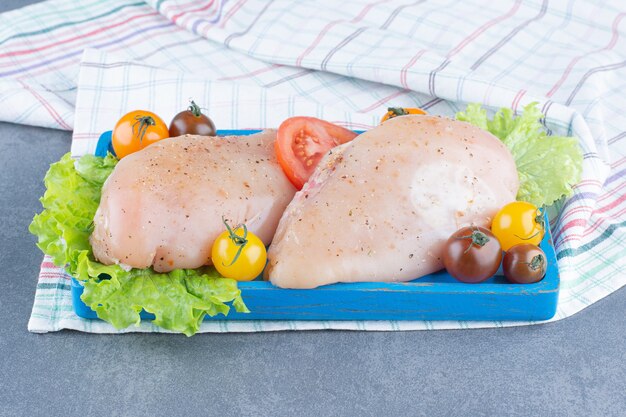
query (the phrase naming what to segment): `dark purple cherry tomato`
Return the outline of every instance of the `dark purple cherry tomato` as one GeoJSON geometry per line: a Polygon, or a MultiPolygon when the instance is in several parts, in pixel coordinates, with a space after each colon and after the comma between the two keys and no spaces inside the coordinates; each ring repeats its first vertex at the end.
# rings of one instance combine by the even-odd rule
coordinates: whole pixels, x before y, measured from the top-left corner
{"type": "Polygon", "coordinates": [[[538,246],[531,244],[519,244],[510,248],[505,254],[503,264],[503,269],[506,279],[513,283],[526,284],[539,282],[544,278],[547,267],[547,260],[544,252],[538,246]]]}
{"type": "Polygon", "coordinates": [[[172,120],[169,127],[169,133],[170,137],[180,136],[186,134],[190,134],[206,136],[216,136],[216,131],[215,126],[211,119],[202,113],[200,107],[192,100],[191,104],[187,110],[182,111],[175,116],[172,120]]]}
{"type": "Polygon", "coordinates": [[[443,262],[446,269],[453,277],[462,282],[471,283],[479,283],[493,276],[497,271],[500,265],[502,258],[502,251],[500,243],[494,235],[486,228],[473,226],[462,228],[453,234],[445,244],[443,256],[443,262]]]}

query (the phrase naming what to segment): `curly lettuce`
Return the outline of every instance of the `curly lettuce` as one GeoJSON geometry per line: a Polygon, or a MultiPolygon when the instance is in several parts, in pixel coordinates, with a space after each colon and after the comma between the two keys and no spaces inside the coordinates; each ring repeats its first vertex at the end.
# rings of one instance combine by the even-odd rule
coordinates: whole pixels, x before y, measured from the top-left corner
{"type": "Polygon", "coordinates": [[[523,112],[520,116],[516,117],[510,108],[501,108],[494,116],[492,120],[488,119],[486,111],[478,104],[469,104],[465,112],[459,112],[456,116],[457,120],[465,121],[490,132],[504,143],[512,153],[517,167],[520,183],[517,199],[529,202],[539,207],[551,205],[563,197],[571,195],[573,191],[571,187],[580,181],[582,172],[582,151],[575,137],[553,136],[548,136],[540,121],[544,117],[535,102],[524,107],[523,112]]]}
{"type": "Polygon", "coordinates": [[[214,268],[208,267],[192,270],[176,270],[163,274],[157,273],[150,268],[125,270],[118,265],[103,265],[95,260],[88,240],[93,228],[93,219],[99,204],[102,186],[118,162],[111,154],[103,158],[87,154],[76,161],[67,153],[57,162],[52,164],[44,179],[46,191],[41,200],[44,210],[35,216],[29,228],[30,232],[38,237],[38,246],[45,254],[49,255],[57,266],[64,267],[69,274],[84,284],[84,291],[81,299],[103,319],[119,329],[141,323],[140,313],[142,309],[155,315],[153,323],[165,329],[186,334],[190,336],[197,332],[205,316],[227,315],[231,304],[238,312],[248,312],[235,281],[221,277],[214,268]]]}

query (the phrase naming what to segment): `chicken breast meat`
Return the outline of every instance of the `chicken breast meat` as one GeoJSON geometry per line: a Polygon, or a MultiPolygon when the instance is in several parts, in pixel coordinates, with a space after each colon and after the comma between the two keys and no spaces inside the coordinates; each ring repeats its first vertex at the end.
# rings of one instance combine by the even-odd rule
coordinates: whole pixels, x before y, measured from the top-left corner
{"type": "Polygon", "coordinates": [[[267,130],[261,133],[238,137],[204,137],[187,135],[158,142],[121,160],[103,186],[101,201],[94,220],[94,229],[90,241],[96,259],[105,264],[117,263],[136,268],[154,267],[156,272],[166,272],[180,268],[197,268],[211,263],[210,257],[212,245],[217,236],[224,230],[223,217],[233,226],[243,223],[267,245],[271,241],[280,217],[296,191],[284,174],[276,159],[274,149],[276,130],[267,130]]]}
{"type": "Polygon", "coordinates": [[[460,227],[470,225],[489,227],[493,217],[500,208],[515,199],[519,185],[515,163],[508,149],[493,135],[469,124],[444,118],[418,115],[394,118],[331,151],[320,163],[313,175],[289,205],[283,215],[268,254],[269,261],[265,274],[272,283],[282,288],[310,288],[338,282],[373,281],[408,281],[442,269],[442,249],[447,238],[460,227]]]}

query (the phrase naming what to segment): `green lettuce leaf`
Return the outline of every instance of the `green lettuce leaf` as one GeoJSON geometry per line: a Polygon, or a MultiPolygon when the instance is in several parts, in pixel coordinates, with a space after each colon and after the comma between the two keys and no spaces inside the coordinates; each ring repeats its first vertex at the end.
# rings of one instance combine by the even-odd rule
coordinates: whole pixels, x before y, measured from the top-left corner
{"type": "Polygon", "coordinates": [[[457,120],[465,121],[488,131],[501,140],[511,152],[516,163],[520,184],[517,199],[529,202],[537,206],[548,206],[562,198],[572,194],[572,186],[579,182],[582,174],[582,151],[578,144],[578,140],[574,137],[548,136],[540,121],[543,116],[536,103],[532,103],[524,107],[522,116],[515,117],[513,111],[507,108],[500,109],[494,116],[492,120],[488,119],[486,111],[478,104],[469,104],[465,112],[459,112],[456,116],[457,120]]]}
{"type": "Polygon", "coordinates": [[[52,164],[44,180],[46,191],[41,200],[44,210],[35,216],[28,230],[38,237],[38,246],[45,254],[50,255],[56,265],[64,267],[69,274],[83,283],[84,289],[82,300],[97,313],[98,317],[121,329],[140,322],[139,312],[143,309],[155,315],[153,323],[163,328],[190,336],[197,332],[204,316],[227,315],[231,304],[237,311],[248,312],[235,281],[221,277],[214,268],[208,267],[192,270],[175,270],[165,274],[156,273],[151,269],[133,269],[126,271],[118,265],[104,265],[95,261],[89,241],[93,226],[93,219],[99,204],[102,186],[118,162],[111,154],[104,158],[86,155],[76,161],[67,153],[57,162],[52,164]]]}

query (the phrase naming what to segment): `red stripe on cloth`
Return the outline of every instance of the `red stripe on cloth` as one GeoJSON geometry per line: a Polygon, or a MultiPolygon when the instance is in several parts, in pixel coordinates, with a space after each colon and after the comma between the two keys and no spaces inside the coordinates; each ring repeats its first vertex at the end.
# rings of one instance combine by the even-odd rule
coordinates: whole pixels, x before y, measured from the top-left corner
{"type": "Polygon", "coordinates": [[[76,133],[76,132],[73,134],[73,138],[82,138],[80,139],[87,138],[96,138],[100,136],[99,134],[93,133],[76,133]]]}
{"type": "MultiPolygon", "coordinates": [[[[609,210],[603,210],[608,206],[604,206],[599,209],[591,211],[589,215],[584,220],[583,218],[573,219],[568,222],[564,224],[559,233],[562,234],[563,230],[573,226],[580,225],[576,223],[582,221],[587,221],[587,219],[591,219],[591,216],[597,216],[596,219],[583,234],[583,236],[592,233],[596,229],[603,223],[610,222],[611,220],[615,220],[619,221],[622,215],[626,211],[626,207],[623,208],[618,212],[607,215],[598,216],[598,215],[602,210],[607,211],[609,210]]],[[[587,206],[583,208],[579,207],[570,211],[577,213],[586,211],[590,210],[583,210],[592,208],[587,206]]],[[[563,240],[564,241],[568,239],[567,235],[563,240]]],[[[618,204],[613,206],[614,209],[618,204]]],[[[563,218],[561,218],[561,222],[563,222],[563,218]]]]}
{"type": "Polygon", "coordinates": [[[235,32],[231,33],[223,42],[225,46],[230,47],[230,43],[231,43],[233,39],[246,35],[257,23],[274,2],[274,0],[268,0],[264,7],[258,12],[252,21],[243,31],[235,32]]]}
{"type": "MultiPolygon", "coordinates": [[[[561,226],[553,235],[553,240],[556,242],[560,242],[562,234],[563,235],[571,234],[572,232],[566,233],[569,229],[576,226],[583,227],[587,224],[588,215],[585,215],[585,218],[577,218],[573,219],[568,222],[564,222],[563,218],[560,219],[561,226]]],[[[579,211],[591,212],[591,207],[584,207],[588,210],[579,209],[579,211]]]]}
{"type": "Polygon", "coordinates": [[[327,71],[327,65],[330,60],[336,53],[347,45],[351,42],[357,37],[368,29],[365,27],[361,27],[345,38],[341,42],[331,49],[321,62],[320,67],[322,71],[327,71]]]}
{"type": "MultiPolygon", "coordinates": [[[[606,228],[615,223],[611,222],[611,218],[602,217],[598,217],[591,224],[587,224],[587,226],[582,233],[578,233],[570,231],[563,239],[558,241],[559,245],[572,241],[578,241],[583,239],[589,236],[598,233],[602,233],[597,229],[606,228]]],[[[613,219],[619,222],[620,217],[626,212],[626,208],[622,210],[614,216],[612,216],[613,219]]],[[[585,226],[585,223],[581,224],[574,224],[570,225],[568,224],[568,228],[576,226],[583,227],[585,226]]]]}
{"type": "Polygon", "coordinates": [[[584,179],[574,186],[574,188],[579,188],[585,186],[589,186],[602,185],[602,184],[599,180],[591,179],[584,179]]]}
{"type": "Polygon", "coordinates": [[[206,10],[207,9],[211,7],[214,2],[214,0],[210,0],[206,5],[196,9],[182,12],[173,16],[171,19],[173,23],[176,23],[178,19],[182,16],[186,14],[195,13],[206,10]]]}
{"type": "Polygon", "coordinates": [[[586,226],[587,222],[585,219],[574,219],[566,223],[560,228],[561,232],[558,234],[562,235],[564,231],[571,228],[575,226],[584,227],[586,226]]]}
{"type": "Polygon", "coordinates": [[[511,17],[516,14],[521,4],[521,0],[516,0],[516,1],[512,8],[505,14],[491,20],[486,23],[480,27],[468,36],[453,49],[447,54],[447,59],[455,55],[461,51],[470,43],[487,30],[496,24],[511,17]]]}
{"type": "Polygon", "coordinates": [[[305,76],[312,73],[314,71],[309,69],[305,69],[297,73],[292,74],[282,78],[263,85],[264,88],[270,88],[283,83],[286,82],[305,76]]]}
{"type": "MultiPolygon", "coordinates": [[[[585,213],[594,210],[593,206],[589,205],[581,205],[567,210],[561,214],[561,222],[562,222],[569,217],[571,217],[579,213],[585,213]]],[[[626,185],[626,183],[623,183],[614,189],[599,196],[595,199],[596,205],[601,202],[608,199],[612,198],[614,195],[619,193],[626,185]]],[[[599,207],[604,207],[603,205],[599,207]]]]}
{"type": "Polygon", "coordinates": [[[401,84],[404,88],[409,89],[411,88],[408,85],[407,79],[407,75],[408,71],[427,50],[425,49],[420,50],[415,56],[413,56],[409,62],[401,69],[400,74],[400,78],[401,84]]]}
{"type": "Polygon", "coordinates": [[[375,126],[371,125],[353,122],[330,120],[331,123],[346,127],[352,127],[353,129],[362,130],[368,130],[373,128],[375,126]]]}
{"type": "MultiPolygon", "coordinates": [[[[608,211],[617,207],[626,201],[626,196],[622,196],[608,204],[592,210],[591,206],[578,207],[574,209],[570,210],[561,217],[560,221],[563,222],[566,218],[579,213],[584,213],[590,211],[590,215],[597,215],[608,211]]],[[[577,218],[578,219],[573,219],[563,224],[558,233],[556,233],[554,237],[555,241],[559,241],[560,236],[566,231],[573,227],[577,226],[581,227],[587,225],[587,219],[577,218]]],[[[592,233],[600,224],[613,219],[619,219],[626,209],[626,207],[618,212],[611,215],[600,217],[595,221],[598,223],[594,228],[591,224],[587,227],[591,228],[583,234],[583,236],[592,233]]],[[[568,236],[565,236],[562,241],[568,240],[568,236]]],[[[606,199],[606,195],[600,198],[606,199]]],[[[568,235],[572,235],[571,231],[568,235]]]]}
{"type": "Polygon", "coordinates": [[[559,229],[559,233],[554,234],[553,238],[555,242],[561,243],[573,239],[570,237],[580,237],[581,234],[570,231],[565,234],[564,231],[576,226],[584,228],[587,223],[587,219],[578,218],[566,223],[559,229]],[[563,237],[561,240],[561,235],[563,237]]]}
{"type": "Polygon", "coordinates": [[[155,9],[165,16],[169,13],[172,8],[172,12],[176,13],[178,11],[183,10],[187,7],[196,5],[198,0],[192,0],[181,4],[179,0],[172,1],[168,0],[164,0],[161,5],[156,4],[159,7],[155,9]]]}
{"type": "Polygon", "coordinates": [[[72,127],[63,120],[62,118],[50,104],[34,90],[21,80],[18,80],[20,84],[36,98],[44,107],[57,123],[61,127],[66,130],[72,130],[72,127]]]}
{"type": "Polygon", "coordinates": [[[622,203],[626,201],[626,194],[623,194],[623,195],[612,202],[600,208],[594,210],[593,213],[596,214],[603,213],[612,209],[616,207],[622,203]]]}
{"type": "Polygon", "coordinates": [[[362,20],[373,7],[379,4],[388,2],[388,0],[382,0],[366,5],[360,13],[360,14],[351,20],[351,23],[356,23],[362,20]]]}
{"type": "MultiPolygon", "coordinates": [[[[16,44],[19,47],[27,46],[30,47],[34,47],[39,44],[46,44],[50,42],[52,36],[58,39],[73,35],[82,29],[83,26],[88,27],[94,26],[96,22],[100,25],[110,24],[119,20],[120,19],[119,15],[128,12],[124,9],[117,10],[113,9],[106,12],[104,16],[96,16],[78,23],[74,23],[70,26],[64,26],[68,30],[62,31],[59,29],[54,29],[51,31],[43,31],[43,33],[31,35],[27,37],[15,38],[23,41],[16,44]],[[110,17],[110,19],[106,19],[106,17],[110,17]]],[[[150,10],[157,14],[159,13],[150,10]]]]}
{"type": "Polygon", "coordinates": [[[235,13],[248,1],[246,0],[240,0],[224,17],[219,26],[220,28],[224,28],[226,23],[230,20],[235,13]]]}
{"type": "Polygon", "coordinates": [[[512,103],[512,105],[511,107],[514,112],[517,112],[517,110],[519,103],[524,95],[525,95],[527,91],[525,90],[520,90],[516,95],[512,103]]]}
{"type": "Polygon", "coordinates": [[[602,201],[607,199],[611,197],[616,194],[621,193],[626,186],[626,182],[623,182],[609,192],[603,195],[598,198],[598,201],[602,201]]]}
{"type": "Polygon", "coordinates": [[[591,69],[587,71],[573,89],[569,96],[565,101],[565,106],[570,106],[573,101],[575,97],[589,78],[596,73],[601,72],[614,71],[626,67],[626,60],[611,64],[599,66],[591,69]]]}
{"type": "Polygon", "coordinates": [[[262,73],[272,71],[278,68],[284,67],[284,65],[280,64],[272,64],[271,66],[253,71],[252,72],[236,76],[228,77],[222,77],[217,79],[220,81],[228,81],[240,79],[251,78],[262,73]]]}
{"type": "Polygon", "coordinates": [[[562,222],[569,217],[571,217],[577,214],[582,213],[591,212],[593,209],[593,207],[589,205],[580,205],[582,206],[575,207],[570,209],[563,213],[562,214],[560,219],[561,221],[562,222]]]}
{"type": "Polygon", "coordinates": [[[321,40],[331,28],[341,22],[343,22],[340,20],[334,21],[327,24],[318,35],[311,45],[296,59],[295,66],[301,66],[304,58],[318,45],[321,40]]]}
{"type": "Polygon", "coordinates": [[[548,0],[543,0],[541,8],[539,13],[534,17],[525,21],[521,24],[516,27],[503,38],[494,46],[491,48],[484,54],[473,64],[472,64],[470,68],[473,72],[479,67],[490,57],[499,50],[520,32],[532,23],[537,21],[541,19],[545,16],[547,9],[548,4],[548,0]]]}
{"type": "Polygon", "coordinates": [[[401,11],[409,7],[413,7],[425,2],[427,0],[417,0],[412,3],[402,5],[393,10],[391,14],[390,14],[385,22],[380,27],[381,30],[387,30],[388,28],[391,24],[397,17],[400,13],[401,11]]]}
{"type": "Polygon", "coordinates": [[[617,168],[617,167],[625,162],[626,162],[626,157],[622,157],[622,158],[616,161],[611,163],[610,167],[613,169],[617,168]]]}
{"type": "Polygon", "coordinates": [[[40,272],[38,278],[40,280],[45,279],[56,280],[61,279],[70,281],[71,277],[69,276],[61,270],[57,271],[59,272],[40,272]]]}
{"type": "Polygon", "coordinates": [[[392,99],[402,95],[407,94],[411,92],[410,90],[401,90],[379,100],[373,104],[363,109],[359,110],[359,112],[363,112],[363,113],[371,111],[377,108],[386,102],[392,99]]]}
{"type": "Polygon", "coordinates": [[[165,1],[165,7],[158,8],[162,15],[167,15],[171,8],[173,13],[179,12],[184,13],[186,8],[197,5],[198,1],[196,0],[192,0],[182,4],[177,2],[171,1],[165,1]]]}
{"type": "Polygon", "coordinates": [[[618,28],[619,24],[624,16],[626,16],[626,13],[622,12],[615,18],[612,27],[612,36],[609,42],[605,47],[591,51],[585,54],[576,57],[569,63],[560,79],[559,79],[546,95],[548,97],[552,97],[565,81],[569,75],[573,68],[578,62],[580,60],[592,54],[612,49],[616,44],[619,37],[619,33],[618,28]]]}
{"type": "MultiPolygon", "coordinates": [[[[54,47],[58,46],[77,40],[83,40],[89,37],[129,23],[140,18],[146,17],[159,16],[158,12],[155,11],[147,14],[136,15],[112,25],[102,27],[87,33],[65,39],[33,49],[25,50],[12,51],[0,54],[0,58],[17,56],[29,54],[35,52],[39,52],[54,47]]],[[[76,33],[77,29],[76,27],[71,33],[76,33]]],[[[15,66],[15,62],[11,62],[11,66],[15,66]]],[[[93,25],[93,22],[89,23],[93,25]]]]}
{"type": "MultiPolygon", "coordinates": [[[[325,26],[315,39],[296,60],[296,66],[301,66],[304,58],[316,47],[331,28],[340,23],[344,23],[348,21],[344,20],[337,20],[329,23],[325,26]]],[[[382,2],[375,2],[367,5],[361,10],[362,11],[349,22],[356,23],[363,19],[372,7],[382,2]]]]}
{"type": "MultiPolygon", "coordinates": [[[[116,38],[107,42],[107,45],[117,45],[106,50],[109,52],[113,52],[126,49],[126,48],[145,43],[145,37],[137,37],[150,31],[154,31],[151,36],[154,37],[168,34],[174,30],[183,31],[185,30],[169,23],[139,29],[138,31],[129,34],[125,34],[119,42],[116,38]],[[136,38],[134,42],[125,42],[133,38],[136,38]]],[[[45,65],[37,65],[38,71],[30,68],[21,68],[19,72],[27,72],[29,77],[34,77],[39,75],[46,74],[75,65],[80,61],[80,50],[76,50],[72,54],[55,58],[53,59],[54,65],[50,62],[45,65]]],[[[134,30],[134,27],[129,28],[134,30]]]]}

